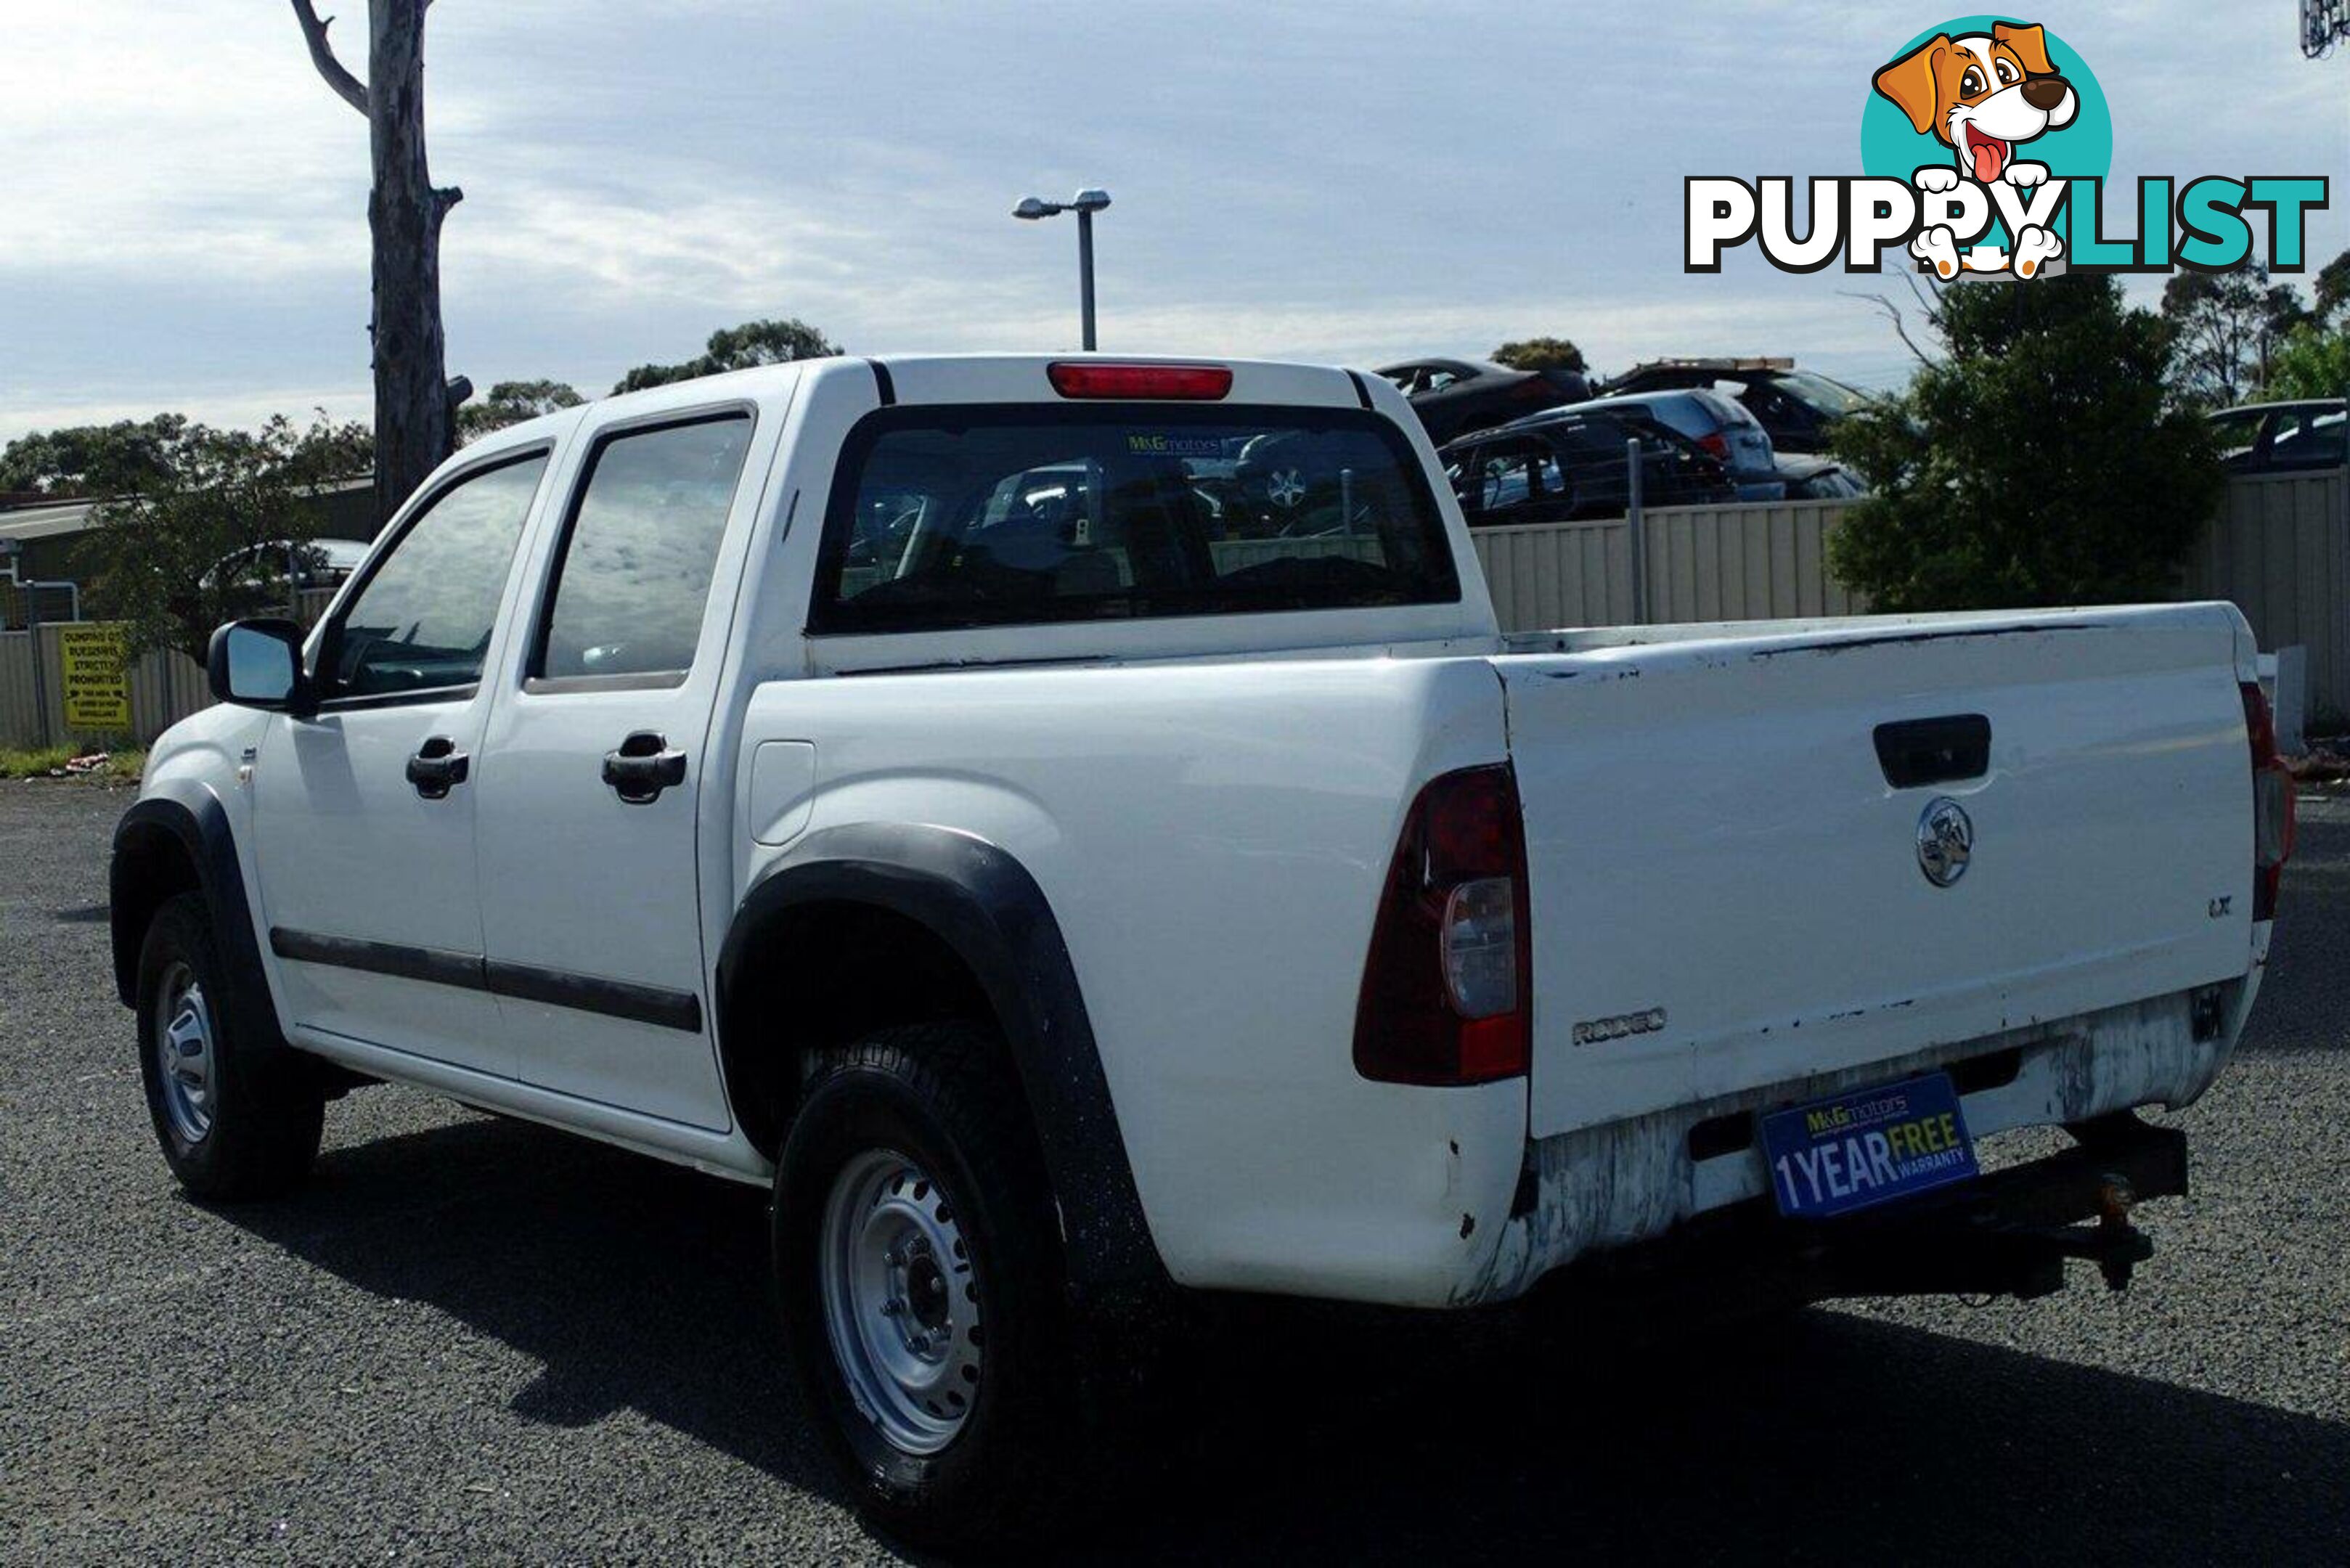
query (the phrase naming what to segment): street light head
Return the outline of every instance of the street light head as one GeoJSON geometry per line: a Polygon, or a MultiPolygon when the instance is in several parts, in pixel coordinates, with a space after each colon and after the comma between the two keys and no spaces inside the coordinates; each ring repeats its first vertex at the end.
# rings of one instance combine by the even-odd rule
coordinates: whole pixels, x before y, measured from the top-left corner
{"type": "Polygon", "coordinates": [[[1098,189],[1080,190],[1067,205],[1074,210],[1083,213],[1097,212],[1111,205],[1111,198],[1106,191],[1098,189]]]}
{"type": "Polygon", "coordinates": [[[1014,209],[1013,216],[1024,220],[1039,220],[1056,214],[1063,210],[1061,204],[1046,202],[1032,196],[1023,199],[1014,209]]]}

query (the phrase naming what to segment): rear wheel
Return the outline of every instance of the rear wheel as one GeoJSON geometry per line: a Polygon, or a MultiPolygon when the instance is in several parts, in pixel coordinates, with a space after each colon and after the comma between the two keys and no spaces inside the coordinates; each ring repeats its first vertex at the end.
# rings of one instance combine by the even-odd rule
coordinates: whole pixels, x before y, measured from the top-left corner
{"type": "Polygon", "coordinates": [[[778,1164],[774,1217],[775,1266],[786,1337],[818,1427],[861,1511],[885,1531],[920,1543],[965,1545],[1029,1535],[1048,1525],[1068,1480],[1078,1414],[1056,1227],[1047,1182],[1019,1097],[986,1033],[966,1023],[937,1023],[887,1030],[819,1058],[778,1164]]]}
{"type": "Polygon", "coordinates": [[[141,948],[137,994],[142,1080],[152,1122],[168,1165],[183,1188],[199,1198],[230,1200],[274,1196],[300,1183],[315,1158],[322,1136],[324,1096],[307,1062],[269,1043],[257,1021],[244,1018],[232,1002],[206,905],[200,892],[173,896],[156,911],[141,948]]]}

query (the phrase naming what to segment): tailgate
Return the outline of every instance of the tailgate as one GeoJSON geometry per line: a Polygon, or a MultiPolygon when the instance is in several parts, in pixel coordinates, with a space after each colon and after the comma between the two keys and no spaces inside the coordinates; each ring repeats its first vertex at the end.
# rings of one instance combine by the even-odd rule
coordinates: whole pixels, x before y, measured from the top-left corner
{"type": "Polygon", "coordinates": [[[1892,622],[1713,628],[1685,639],[1499,658],[1529,856],[1535,998],[1530,1131],[1544,1137],[2241,975],[2249,964],[2253,810],[2238,665],[2252,646],[2232,607],[2206,605],[1892,622]],[[1989,725],[1980,763],[1967,756],[1975,715],[1989,725]],[[1962,873],[1950,877],[1951,835],[1969,839],[1962,873]],[[1888,725],[1895,762],[1880,760],[1877,728],[1888,725]]]}

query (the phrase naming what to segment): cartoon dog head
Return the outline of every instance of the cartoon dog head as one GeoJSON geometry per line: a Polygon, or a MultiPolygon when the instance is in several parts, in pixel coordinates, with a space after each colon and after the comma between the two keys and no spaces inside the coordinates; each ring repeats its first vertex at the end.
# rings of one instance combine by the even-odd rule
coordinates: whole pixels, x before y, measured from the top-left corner
{"type": "Polygon", "coordinates": [[[1874,78],[1876,89],[1903,109],[1918,133],[1929,132],[1952,148],[1960,169],[1986,185],[2004,176],[2014,163],[2014,146],[2072,122],[2079,104],[2074,90],[2051,63],[2041,26],[1998,22],[1989,34],[1938,35],[1909,54],[1882,67],[1874,78]]]}

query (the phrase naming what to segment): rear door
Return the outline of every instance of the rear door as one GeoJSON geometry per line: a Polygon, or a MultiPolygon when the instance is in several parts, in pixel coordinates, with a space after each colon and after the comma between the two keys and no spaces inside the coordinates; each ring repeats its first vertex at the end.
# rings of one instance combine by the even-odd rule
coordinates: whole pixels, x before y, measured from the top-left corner
{"type": "Polygon", "coordinates": [[[1544,1136],[2240,976],[2248,963],[2252,846],[2249,756],[2236,670],[2238,618],[2223,606],[2189,606],[1886,628],[1880,624],[1499,659],[1528,840],[1535,987],[1532,1130],[1544,1136]],[[1970,840],[1961,874],[1938,883],[1927,863],[1950,832],[1970,840]]]}
{"type": "MultiPolygon", "coordinates": [[[[1629,497],[1629,472],[1625,443],[1637,433],[1633,427],[1607,419],[1563,421],[1549,431],[1556,490],[1562,500],[1558,516],[1607,516],[1622,513],[1629,497]]],[[[1648,505],[1668,504],[1676,498],[1657,487],[1663,472],[1660,442],[1641,433],[1644,499],[1648,505]]]]}
{"type": "Polygon", "coordinates": [[[524,1082],[697,1127],[723,1128],[729,1119],[712,1042],[699,899],[697,809],[712,706],[733,596],[712,586],[740,580],[740,556],[759,496],[753,410],[725,405],[598,431],[568,487],[561,532],[528,598],[536,610],[519,680],[498,696],[479,780],[483,925],[488,973],[524,1082]]]}
{"type": "Polygon", "coordinates": [[[2343,408],[2314,405],[2282,409],[2272,416],[2266,429],[2262,467],[2281,471],[2335,467],[2350,460],[2350,445],[2345,445],[2345,430],[2350,428],[2343,408]]]}
{"type": "Polygon", "coordinates": [[[1487,440],[1476,448],[1473,463],[1464,471],[1463,504],[1480,524],[1491,526],[1551,521],[1566,515],[1568,486],[1547,441],[1530,437],[1487,440]]]}

